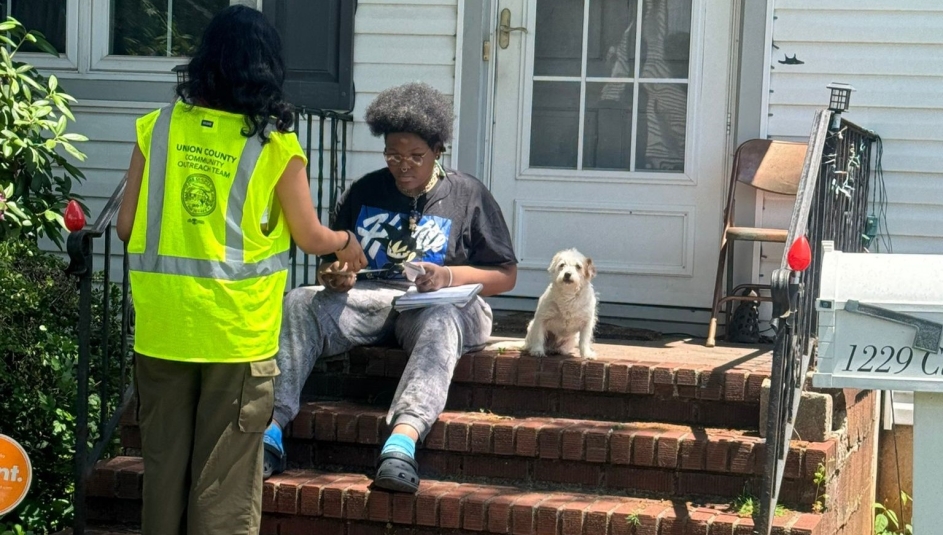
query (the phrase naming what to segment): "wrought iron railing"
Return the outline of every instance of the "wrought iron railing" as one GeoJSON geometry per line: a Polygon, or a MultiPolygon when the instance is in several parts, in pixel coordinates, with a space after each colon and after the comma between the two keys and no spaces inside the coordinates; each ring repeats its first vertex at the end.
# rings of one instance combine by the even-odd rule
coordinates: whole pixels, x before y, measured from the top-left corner
{"type": "MultiPolygon", "coordinates": [[[[76,277],[80,294],[79,307],[79,356],[77,366],[77,386],[74,512],[73,535],[84,535],[87,523],[86,506],[87,481],[95,465],[113,443],[114,434],[124,409],[134,396],[133,385],[129,378],[133,360],[133,307],[129,284],[127,251],[115,252],[113,248],[113,225],[125,191],[125,179],[121,180],[93,225],[69,234],[67,245],[70,262],[67,272],[76,277]],[[104,300],[101,311],[101,323],[92,321],[96,316],[92,296],[95,285],[100,285],[104,300]],[[112,259],[116,253],[122,257],[119,281],[114,283],[112,259]],[[114,321],[120,321],[120,340],[109,339],[114,321]],[[97,409],[91,405],[89,393],[93,387],[98,389],[99,403],[97,409]],[[111,307],[113,291],[120,291],[121,299],[117,311],[111,307]]],[[[317,182],[316,204],[319,216],[324,220],[325,210],[333,214],[333,208],[346,187],[347,177],[347,137],[352,118],[350,114],[331,111],[301,109],[296,112],[295,123],[301,137],[308,160],[308,180],[317,182]]],[[[298,270],[303,269],[302,284],[308,284],[311,262],[307,254],[298,255],[293,243],[290,252],[290,286],[297,286],[298,270]]]]}
{"type": "Polygon", "coordinates": [[[67,249],[70,259],[67,273],[77,278],[79,291],[78,360],[76,368],[77,386],[76,426],[74,512],[74,532],[79,535],[84,533],[86,514],[85,494],[88,476],[94,464],[110,444],[120,416],[132,393],[132,388],[129,382],[131,318],[127,256],[123,254],[122,275],[120,283],[121,301],[119,316],[121,322],[119,352],[114,356],[111,345],[110,334],[115,312],[112,308],[111,292],[115,290],[111,277],[112,241],[112,225],[125,191],[126,178],[123,178],[93,226],[68,234],[67,249]],[[99,240],[103,242],[101,281],[102,303],[100,324],[92,325],[94,315],[92,299],[93,286],[98,283],[96,277],[94,247],[99,240]],[[97,437],[90,436],[92,411],[89,392],[95,384],[99,388],[97,437]],[[118,366],[117,385],[112,385],[114,366],[118,366]],[[91,342],[94,334],[101,340],[94,349],[91,342]]]}
{"type": "Polygon", "coordinates": [[[817,318],[814,305],[820,282],[822,241],[833,241],[837,250],[860,253],[869,239],[866,235],[872,149],[879,137],[827,110],[820,110],[815,115],[806,158],[780,269],[774,271],[771,281],[774,304],[773,322],[776,332],[774,347],[766,436],[766,464],[761,492],[761,507],[755,533],[769,535],[776,508],[790,442],[806,375],[813,361],[817,347],[817,318]],[[810,265],[803,271],[793,271],[787,261],[790,245],[803,235],[807,238],[812,252],[810,265]]]}

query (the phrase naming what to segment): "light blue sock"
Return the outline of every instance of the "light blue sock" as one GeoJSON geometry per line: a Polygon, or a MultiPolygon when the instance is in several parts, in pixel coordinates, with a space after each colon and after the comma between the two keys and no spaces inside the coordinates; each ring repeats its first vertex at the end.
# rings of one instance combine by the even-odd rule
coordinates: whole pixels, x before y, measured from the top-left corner
{"type": "Polygon", "coordinates": [[[273,421],[265,431],[263,435],[263,442],[271,445],[277,448],[280,453],[284,453],[283,441],[282,437],[283,433],[281,427],[277,422],[273,421]]]}
{"type": "Polygon", "coordinates": [[[396,452],[406,454],[411,458],[415,458],[416,443],[406,435],[398,433],[395,433],[390,435],[390,436],[382,448],[382,453],[396,452]]]}

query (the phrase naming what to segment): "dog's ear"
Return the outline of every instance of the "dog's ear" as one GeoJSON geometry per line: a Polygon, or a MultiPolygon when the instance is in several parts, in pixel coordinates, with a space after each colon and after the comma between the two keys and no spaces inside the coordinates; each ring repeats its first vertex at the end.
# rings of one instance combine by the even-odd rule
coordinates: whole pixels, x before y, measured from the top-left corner
{"type": "Polygon", "coordinates": [[[587,257],[585,262],[584,269],[584,275],[587,279],[591,279],[595,277],[597,273],[596,267],[593,262],[592,259],[587,257]]]}
{"type": "Polygon", "coordinates": [[[555,269],[555,268],[559,262],[560,258],[560,253],[558,253],[553,256],[547,270],[550,273],[554,273],[555,269]]]}

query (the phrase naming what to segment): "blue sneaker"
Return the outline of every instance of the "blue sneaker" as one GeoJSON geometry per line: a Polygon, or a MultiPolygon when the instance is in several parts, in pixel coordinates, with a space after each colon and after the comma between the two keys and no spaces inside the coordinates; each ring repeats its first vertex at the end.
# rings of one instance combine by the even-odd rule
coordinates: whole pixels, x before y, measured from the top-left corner
{"type": "Polygon", "coordinates": [[[282,441],[282,429],[273,421],[263,434],[264,459],[263,464],[263,479],[267,479],[273,475],[285,471],[287,463],[287,457],[285,453],[282,441]]]}

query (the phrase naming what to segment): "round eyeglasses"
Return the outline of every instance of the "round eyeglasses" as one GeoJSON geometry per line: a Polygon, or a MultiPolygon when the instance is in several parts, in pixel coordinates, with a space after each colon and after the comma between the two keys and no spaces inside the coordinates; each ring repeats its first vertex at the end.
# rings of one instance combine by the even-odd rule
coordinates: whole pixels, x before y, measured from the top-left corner
{"type": "Polygon", "coordinates": [[[384,158],[388,164],[399,165],[405,162],[413,166],[418,167],[422,165],[424,160],[424,156],[429,153],[428,151],[420,155],[415,155],[403,156],[399,154],[392,154],[384,153],[384,158]]]}

